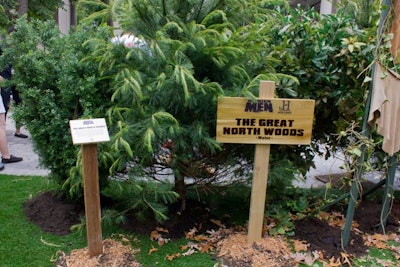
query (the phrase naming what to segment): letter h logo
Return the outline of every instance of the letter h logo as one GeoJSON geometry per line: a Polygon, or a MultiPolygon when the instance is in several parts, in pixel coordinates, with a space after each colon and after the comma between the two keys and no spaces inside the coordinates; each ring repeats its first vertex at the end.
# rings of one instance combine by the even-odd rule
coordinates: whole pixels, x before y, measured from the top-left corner
{"type": "Polygon", "coordinates": [[[282,100],[282,106],[280,107],[279,108],[280,111],[286,112],[290,112],[290,101],[288,100],[282,100]]]}

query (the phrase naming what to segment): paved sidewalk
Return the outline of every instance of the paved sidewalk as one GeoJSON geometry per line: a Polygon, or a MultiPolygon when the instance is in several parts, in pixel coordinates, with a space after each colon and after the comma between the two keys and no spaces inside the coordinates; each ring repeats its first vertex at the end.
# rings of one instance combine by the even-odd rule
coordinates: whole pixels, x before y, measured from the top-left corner
{"type": "Polygon", "coordinates": [[[40,167],[39,164],[39,159],[38,155],[34,152],[33,147],[32,141],[30,135],[27,130],[23,126],[21,132],[28,135],[29,137],[25,139],[23,138],[18,138],[14,136],[15,124],[12,118],[12,112],[7,113],[6,128],[7,137],[9,148],[10,153],[14,155],[19,157],[23,157],[23,161],[17,163],[5,164],[4,170],[0,171],[0,175],[4,174],[17,175],[23,175],[44,176],[48,175],[49,171],[40,167]]]}

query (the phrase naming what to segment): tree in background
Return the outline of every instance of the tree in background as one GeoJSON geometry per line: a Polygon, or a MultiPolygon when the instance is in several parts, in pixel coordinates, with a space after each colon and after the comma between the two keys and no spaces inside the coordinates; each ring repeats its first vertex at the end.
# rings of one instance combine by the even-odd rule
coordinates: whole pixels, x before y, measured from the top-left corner
{"type": "MultiPolygon", "coordinates": [[[[113,158],[112,169],[120,170],[133,161],[145,173],[135,174],[134,178],[148,176],[155,178],[170,170],[184,210],[187,182],[189,176],[195,184],[203,184],[219,178],[217,170],[221,170],[225,165],[234,164],[252,158],[252,146],[232,146],[218,144],[215,139],[216,115],[216,104],[218,96],[249,96],[254,98],[258,93],[259,82],[263,79],[279,81],[284,75],[275,73],[274,66],[275,60],[268,56],[269,30],[276,22],[275,12],[272,7],[255,1],[228,0],[230,1],[115,1],[113,6],[104,9],[115,11],[114,15],[124,31],[132,36],[133,43],[129,47],[93,40],[98,45],[91,59],[98,61],[101,73],[107,74],[114,89],[112,99],[113,105],[108,111],[109,121],[114,133],[109,151],[113,158]]],[[[91,17],[99,19],[98,14],[108,14],[103,10],[91,17]]]]}
{"type": "Polygon", "coordinates": [[[30,18],[40,19],[44,20],[53,19],[58,9],[62,6],[63,2],[62,0],[49,0],[45,1],[35,0],[0,0],[0,28],[3,33],[7,33],[8,29],[15,24],[16,20],[20,17],[26,14],[30,18]]]}

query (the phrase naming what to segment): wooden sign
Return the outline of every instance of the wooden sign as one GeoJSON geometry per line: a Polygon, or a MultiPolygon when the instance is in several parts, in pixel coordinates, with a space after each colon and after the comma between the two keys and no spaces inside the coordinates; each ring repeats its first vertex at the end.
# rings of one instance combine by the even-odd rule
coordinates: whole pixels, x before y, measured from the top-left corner
{"type": "Polygon", "coordinates": [[[246,98],[238,97],[225,97],[218,100],[217,121],[217,141],[223,143],[271,144],[309,144],[311,140],[312,128],[315,103],[315,100],[290,99],[259,98],[255,101],[246,98]]]}
{"type": "Polygon", "coordinates": [[[98,256],[103,253],[101,218],[100,193],[99,184],[98,164],[97,143],[109,141],[109,136],[107,126],[104,118],[99,119],[71,120],[70,123],[71,136],[75,145],[80,144],[82,153],[82,170],[84,189],[84,196],[87,236],[88,248],[90,257],[98,256]]]}
{"type": "Polygon", "coordinates": [[[267,183],[269,168],[270,144],[309,144],[311,140],[313,117],[315,103],[314,100],[282,99],[274,99],[275,82],[270,81],[261,81],[260,85],[259,98],[255,101],[244,98],[234,98],[230,97],[220,98],[218,102],[217,119],[217,141],[228,143],[239,143],[256,144],[255,150],[251,198],[249,217],[248,236],[248,240],[249,244],[262,240],[262,234],[265,206],[267,183]]]}
{"type": "Polygon", "coordinates": [[[104,118],[99,118],[97,119],[70,120],[70,127],[73,144],[86,144],[95,143],[106,142],[110,140],[106,123],[104,118]]]}

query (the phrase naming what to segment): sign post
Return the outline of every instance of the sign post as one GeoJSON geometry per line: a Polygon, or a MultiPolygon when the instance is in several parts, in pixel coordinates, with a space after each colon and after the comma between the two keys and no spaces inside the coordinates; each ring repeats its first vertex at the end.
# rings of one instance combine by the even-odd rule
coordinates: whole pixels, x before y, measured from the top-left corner
{"type": "Polygon", "coordinates": [[[275,84],[271,81],[261,81],[260,85],[259,98],[255,101],[246,98],[238,97],[226,97],[218,99],[217,122],[217,141],[224,143],[237,143],[256,144],[255,151],[252,188],[249,218],[248,240],[249,244],[258,241],[262,238],[262,234],[266,194],[269,162],[270,144],[309,144],[311,140],[311,135],[315,102],[314,100],[292,99],[274,99],[275,84]]]}
{"type": "Polygon", "coordinates": [[[81,146],[82,152],[82,170],[84,182],[84,195],[85,209],[86,221],[87,239],[89,252],[89,256],[91,257],[99,255],[103,253],[101,220],[101,213],[99,189],[99,183],[97,157],[97,144],[85,144],[81,146]]]}
{"type": "MultiPolygon", "coordinates": [[[[262,236],[263,222],[264,218],[265,204],[267,186],[269,167],[270,144],[255,144],[255,150],[252,185],[248,231],[248,242],[251,243],[259,241],[262,236]]],[[[259,95],[260,98],[274,98],[275,85],[274,82],[261,82],[260,86],[259,95]]]]}
{"type": "Polygon", "coordinates": [[[103,253],[101,221],[101,213],[100,200],[98,166],[97,143],[109,141],[109,137],[105,121],[104,119],[90,119],[86,120],[71,120],[70,125],[71,133],[74,144],[80,144],[82,153],[82,168],[84,187],[84,196],[87,234],[88,248],[90,258],[103,253]]]}

